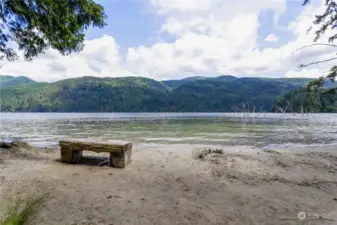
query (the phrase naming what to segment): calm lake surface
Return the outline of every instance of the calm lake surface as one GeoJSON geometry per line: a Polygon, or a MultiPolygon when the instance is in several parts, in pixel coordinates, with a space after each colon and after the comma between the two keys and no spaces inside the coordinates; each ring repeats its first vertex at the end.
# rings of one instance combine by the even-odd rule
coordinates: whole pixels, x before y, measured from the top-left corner
{"type": "Polygon", "coordinates": [[[138,145],[159,145],[186,144],[204,146],[255,146],[273,149],[280,148],[332,145],[337,145],[337,114],[289,114],[257,113],[253,114],[241,113],[0,113],[0,137],[5,140],[20,139],[38,147],[52,147],[57,145],[58,140],[66,138],[88,138],[100,140],[126,140],[131,141],[138,145]]]}

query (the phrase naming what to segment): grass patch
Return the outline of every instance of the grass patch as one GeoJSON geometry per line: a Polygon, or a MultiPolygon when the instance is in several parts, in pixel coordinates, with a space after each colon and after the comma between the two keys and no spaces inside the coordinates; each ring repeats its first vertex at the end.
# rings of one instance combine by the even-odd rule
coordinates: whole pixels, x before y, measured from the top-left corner
{"type": "Polygon", "coordinates": [[[0,220],[0,225],[26,225],[33,222],[36,218],[37,216],[44,206],[45,203],[48,196],[48,195],[44,194],[36,197],[19,198],[15,200],[6,207],[5,212],[3,216],[3,219],[0,220]]]}

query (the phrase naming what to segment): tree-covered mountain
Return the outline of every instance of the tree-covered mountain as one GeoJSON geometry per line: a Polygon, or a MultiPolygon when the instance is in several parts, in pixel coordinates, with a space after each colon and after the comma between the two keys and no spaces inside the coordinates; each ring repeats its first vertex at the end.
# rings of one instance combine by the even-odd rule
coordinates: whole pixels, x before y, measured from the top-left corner
{"type": "Polygon", "coordinates": [[[172,90],[188,82],[199,80],[203,80],[207,78],[199,76],[198,76],[194,76],[196,77],[191,77],[183,79],[177,80],[170,80],[162,81],[163,84],[166,85],[169,90],[172,90]]]}
{"type": "Polygon", "coordinates": [[[238,78],[231,76],[221,76],[212,78],[196,77],[181,80],[167,81],[157,81],[152,79],[137,77],[103,78],[85,77],[63,80],[52,83],[34,83],[22,86],[6,86],[1,89],[1,110],[9,112],[19,111],[20,112],[165,112],[222,112],[245,111],[271,111],[274,103],[278,96],[303,85],[308,79],[276,79],[254,78],[238,78]]]}
{"type": "Polygon", "coordinates": [[[276,102],[273,108],[273,111],[278,112],[292,112],[309,113],[307,112],[314,113],[322,112],[331,113],[337,113],[337,90],[335,89],[318,90],[314,91],[312,90],[310,91],[306,88],[299,88],[289,92],[279,97],[276,102]]]}
{"type": "MultiPolygon", "coordinates": [[[[179,80],[173,80],[161,81],[170,89],[174,89],[186,83],[194,81],[203,80],[214,80],[226,82],[234,82],[238,79],[244,79],[242,78],[238,78],[234,76],[228,75],[223,75],[217,77],[209,78],[198,76],[191,77],[179,80]]],[[[259,78],[257,77],[252,79],[256,79],[268,81],[278,81],[292,84],[300,87],[303,86],[313,79],[310,78],[259,78]]]]}
{"type": "Polygon", "coordinates": [[[35,81],[31,79],[24,76],[12,77],[14,76],[0,76],[0,87],[17,86],[31,84],[35,83],[35,81]]]}
{"type": "Polygon", "coordinates": [[[185,83],[172,91],[170,95],[170,100],[173,107],[175,107],[175,111],[220,112],[246,111],[270,111],[277,96],[297,87],[291,83],[274,80],[266,80],[258,78],[246,78],[224,79],[229,77],[219,77],[217,78],[213,78],[193,81],[185,83]]]}

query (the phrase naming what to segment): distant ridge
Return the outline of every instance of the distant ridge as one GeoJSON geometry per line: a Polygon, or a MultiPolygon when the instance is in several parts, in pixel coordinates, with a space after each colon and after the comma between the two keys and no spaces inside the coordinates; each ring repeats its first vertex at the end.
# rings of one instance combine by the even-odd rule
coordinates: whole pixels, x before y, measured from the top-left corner
{"type": "Polygon", "coordinates": [[[142,77],[97,78],[88,76],[63,80],[51,83],[36,82],[26,77],[0,76],[1,84],[1,97],[0,102],[2,111],[11,112],[245,112],[249,111],[262,112],[270,112],[277,98],[287,92],[302,86],[311,79],[271,78],[239,78],[228,75],[209,78],[197,76],[179,80],[158,81],[142,77]]]}
{"type": "Polygon", "coordinates": [[[35,83],[37,82],[29,78],[24,76],[20,76],[16,77],[5,75],[1,75],[0,78],[0,83],[1,87],[16,86],[26,85],[35,83]]]}

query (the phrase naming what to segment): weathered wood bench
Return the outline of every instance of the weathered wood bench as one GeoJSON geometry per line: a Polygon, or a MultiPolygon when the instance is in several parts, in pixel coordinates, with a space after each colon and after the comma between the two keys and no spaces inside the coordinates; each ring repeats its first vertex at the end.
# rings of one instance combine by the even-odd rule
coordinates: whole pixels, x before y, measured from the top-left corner
{"type": "Polygon", "coordinates": [[[111,142],[105,142],[101,143],[81,141],[77,140],[60,140],[59,144],[61,148],[61,161],[68,163],[76,163],[81,159],[83,155],[83,151],[92,151],[98,153],[107,152],[105,153],[110,153],[110,166],[118,168],[124,168],[131,162],[132,148],[132,143],[119,144],[115,144],[111,142]]]}

